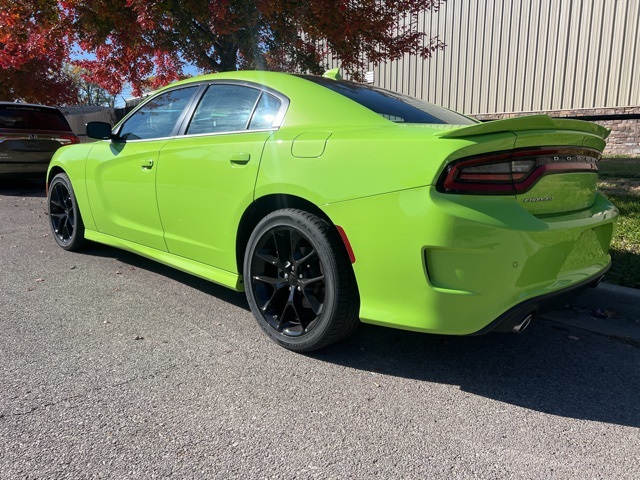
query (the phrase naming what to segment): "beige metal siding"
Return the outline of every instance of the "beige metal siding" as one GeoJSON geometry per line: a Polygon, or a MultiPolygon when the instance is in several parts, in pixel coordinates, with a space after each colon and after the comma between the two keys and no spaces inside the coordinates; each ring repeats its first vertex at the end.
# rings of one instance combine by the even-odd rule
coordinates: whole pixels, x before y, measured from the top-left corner
{"type": "Polygon", "coordinates": [[[640,81],[637,77],[640,69],[640,0],[448,0],[438,12],[421,15],[419,25],[430,36],[438,34],[448,47],[426,62],[411,56],[370,69],[375,71],[375,84],[422,98],[468,114],[631,106],[640,105],[640,81]]]}

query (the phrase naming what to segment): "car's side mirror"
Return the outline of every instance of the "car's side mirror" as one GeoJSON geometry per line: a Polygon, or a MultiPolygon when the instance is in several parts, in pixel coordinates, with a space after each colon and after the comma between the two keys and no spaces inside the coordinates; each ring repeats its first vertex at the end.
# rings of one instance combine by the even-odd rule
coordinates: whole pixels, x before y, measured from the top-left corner
{"type": "Polygon", "coordinates": [[[86,135],[91,138],[103,140],[116,139],[112,134],[112,127],[109,123],[97,121],[93,121],[86,124],[86,135]]]}

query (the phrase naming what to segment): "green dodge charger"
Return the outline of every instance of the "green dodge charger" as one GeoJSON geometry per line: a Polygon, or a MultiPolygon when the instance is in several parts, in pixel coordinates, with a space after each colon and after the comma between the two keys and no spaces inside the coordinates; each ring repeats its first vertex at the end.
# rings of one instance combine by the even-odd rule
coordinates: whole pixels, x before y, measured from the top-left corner
{"type": "Polygon", "coordinates": [[[171,85],[147,99],[114,127],[97,121],[87,125],[87,135],[100,141],[61,148],[51,161],[47,177],[49,218],[55,241],[66,250],[79,250],[90,240],[124,249],[245,293],[259,325],[273,341],[299,353],[317,349],[346,337],[362,322],[429,333],[465,335],[496,331],[521,331],[535,315],[581,289],[596,285],[610,265],[609,247],[617,209],[597,192],[598,164],[608,130],[592,123],[538,115],[482,123],[435,105],[375,87],[344,81],[336,75],[317,76],[248,71],[200,76],[171,85]]]}

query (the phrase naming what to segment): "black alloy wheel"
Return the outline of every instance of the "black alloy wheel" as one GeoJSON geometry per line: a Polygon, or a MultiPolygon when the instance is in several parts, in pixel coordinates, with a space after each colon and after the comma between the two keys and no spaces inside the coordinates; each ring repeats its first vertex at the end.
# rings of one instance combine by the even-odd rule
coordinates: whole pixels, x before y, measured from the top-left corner
{"type": "Polygon", "coordinates": [[[246,291],[250,306],[260,325],[270,338],[286,348],[301,352],[312,351],[344,338],[357,327],[359,302],[353,272],[339,237],[333,228],[317,216],[299,210],[288,209],[276,211],[264,218],[255,229],[246,249],[244,274],[246,291]]]}
{"type": "Polygon", "coordinates": [[[49,216],[51,229],[55,240],[63,249],[71,251],[77,250],[84,246],[84,226],[79,212],[75,195],[68,176],[64,173],[60,173],[54,177],[49,186],[48,200],[49,216]]]}

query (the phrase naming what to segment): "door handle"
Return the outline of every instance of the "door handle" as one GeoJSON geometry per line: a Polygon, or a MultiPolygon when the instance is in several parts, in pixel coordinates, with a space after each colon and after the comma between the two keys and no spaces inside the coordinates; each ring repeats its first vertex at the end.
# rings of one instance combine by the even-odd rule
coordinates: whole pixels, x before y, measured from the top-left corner
{"type": "Polygon", "coordinates": [[[140,164],[143,170],[148,170],[152,168],[154,164],[154,163],[153,159],[148,159],[140,162],[140,164]]]}
{"type": "Polygon", "coordinates": [[[236,153],[231,154],[230,158],[230,162],[233,164],[239,165],[243,165],[247,164],[250,160],[250,153],[238,152],[236,153]]]}

